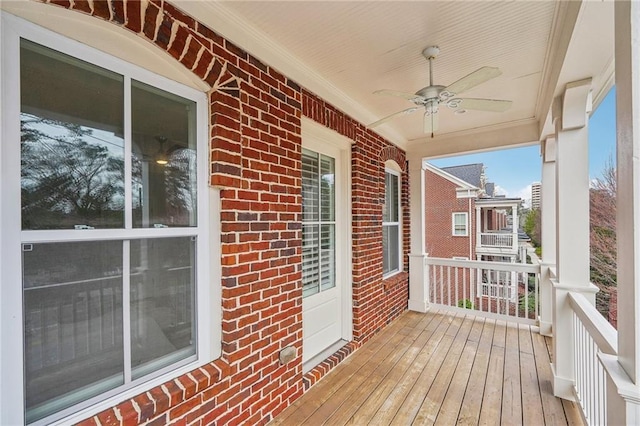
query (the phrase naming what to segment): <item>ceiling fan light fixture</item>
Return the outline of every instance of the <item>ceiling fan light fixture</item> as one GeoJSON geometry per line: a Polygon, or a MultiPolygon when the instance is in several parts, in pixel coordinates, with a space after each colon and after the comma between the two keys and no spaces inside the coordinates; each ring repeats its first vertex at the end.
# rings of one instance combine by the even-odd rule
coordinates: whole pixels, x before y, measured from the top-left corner
{"type": "Polygon", "coordinates": [[[167,140],[167,138],[162,136],[160,136],[156,137],[156,139],[159,143],[160,145],[157,153],[154,158],[155,162],[160,165],[164,165],[168,164],[169,161],[167,153],[164,148],[164,145],[167,140]]]}
{"type": "MultiPolygon", "coordinates": [[[[501,75],[501,71],[495,67],[484,66],[476,70],[447,86],[437,85],[433,83],[433,62],[440,52],[439,46],[430,46],[421,51],[429,64],[429,85],[419,90],[413,94],[394,90],[377,90],[374,94],[386,95],[403,98],[418,106],[423,106],[425,111],[423,119],[423,127],[424,133],[431,133],[432,137],[438,126],[438,113],[440,104],[454,110],[455,114],[464,114],[469,110],[496,112],[505,112],[513,102],[506,100],[475,98],[460,98],[458,95],[501,75]]],[[[374,127],[398,116],[415,110],[409,109],[394,113],[373,123],[368,127],[374,127]]]]}
{"type": "Polygon", "coordinates": [[[157,156],[155,160],[156,163],[160,165],[164,165],[168,164],[168,159],[165,157],[167,156],[157,156]]]}

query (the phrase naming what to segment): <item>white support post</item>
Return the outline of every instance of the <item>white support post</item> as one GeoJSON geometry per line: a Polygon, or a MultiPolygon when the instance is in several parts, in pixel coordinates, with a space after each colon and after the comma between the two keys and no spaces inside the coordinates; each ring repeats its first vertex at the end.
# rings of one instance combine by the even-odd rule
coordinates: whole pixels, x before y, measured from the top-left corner
{"type": "Polygon", "coordinates": [[[615,2],[615,38],[617,141],[617,231],[618,350],[618,363],[621,368],[618,383],[614,383],[616,391],[610,392],[609,407],[616,407],[616,412],[609,413],[612,417],[610,424],[639,424],[640,420],[640,209],[640,3],[632,2],[615,2]],[[625,394],[636,396],[630,399],[625,394]]]}
{"type": "Polygon", "coordinates": [[[409,310],[420,312],[426,312],[428,308],[428,278],[426,261],[425,242],[426,237],[425,226],[425,171],[422,158],[409,160],[409,176],[411,192],[410,201],[410,216],[411,250],[409,257],[409,299],[408,306],[409,310]]]}
{"type": "Polygon", "coordinates": [[[551,136],[541,143],[542,165],[541,202],[541,243],[542,251],[540,285],[540,313],[539,324],[541,335],[552,336],[552,294],[551,269],[556,267],[556,170],[555,157],[556,141],[555,136],[551,136]]]}
{"type": "Polygon", "coordinates": [[[574,358],[575,354],[572,313],[567,296],[570,291],[583,293],[594,305],[597,288],[590,283],[589,222],[588,128],[587,110],[590,104],[591,78],[567,84],[562,99],[556,99],[553,110],[556,129],[556,227],[557,280],[553,284],[553,311],[552,318],[554,334],[553,349],[554,394],[559,397],[574,401],[574,358]]]}

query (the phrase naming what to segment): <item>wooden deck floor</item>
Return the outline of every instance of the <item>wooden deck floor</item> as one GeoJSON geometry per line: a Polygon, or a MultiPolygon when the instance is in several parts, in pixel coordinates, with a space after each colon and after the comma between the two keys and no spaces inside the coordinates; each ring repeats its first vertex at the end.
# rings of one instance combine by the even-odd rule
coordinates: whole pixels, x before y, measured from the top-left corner
{"type": "Polygon", "coordinates": [[[440,311],[425,314],[407,312],[344,361],[291,406],[272,421],[271,425],[409,425],[500,425],[581,425],[582,421],[576,405],[556,398],[552,395],[548,347],[544,337],[538,334],[536,328],[502,321],[440,311]]]}

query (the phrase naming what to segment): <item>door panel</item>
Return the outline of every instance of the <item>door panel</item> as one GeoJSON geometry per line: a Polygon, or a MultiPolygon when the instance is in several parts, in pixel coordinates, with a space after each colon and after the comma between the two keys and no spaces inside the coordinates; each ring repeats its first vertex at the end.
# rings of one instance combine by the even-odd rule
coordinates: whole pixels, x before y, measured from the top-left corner
{"type": "Polygon", "coordinates": [[[317,151],[303,148],[302,163],[302,177],[303,215],[302,232],[303,242],[302,246],[303,314],[303,362],[307,362],[324,350],[341,340],[343,327],[342,320],[342,289],[338,282],[339,272],[344,268],[340,245],[336,243],[336,230],[344,222],[344,217],[336,217],[336,194],[339,190],[341,182],[335,166],[340,160],[340,150],[323,148],[317,151]]]}

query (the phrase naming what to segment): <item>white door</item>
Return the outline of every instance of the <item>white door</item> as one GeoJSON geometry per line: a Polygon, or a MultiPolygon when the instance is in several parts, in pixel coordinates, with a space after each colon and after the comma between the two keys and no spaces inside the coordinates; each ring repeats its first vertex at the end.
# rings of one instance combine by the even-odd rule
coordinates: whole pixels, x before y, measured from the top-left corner
{"type": "Polygon", "coordinates": [[[303,334],[303,364],[342,340],[343,336],[343,280],[346,256],[344,244],[336,244],[343,239],[338,233],[344,232],[344,218],[337,214],[336,201],[340,199],[342,185],[340,173],[340,149],[323,146],[316,150],[304,148],[302,155],[302,195],[303,199],[302,228],[303,334]]]}

